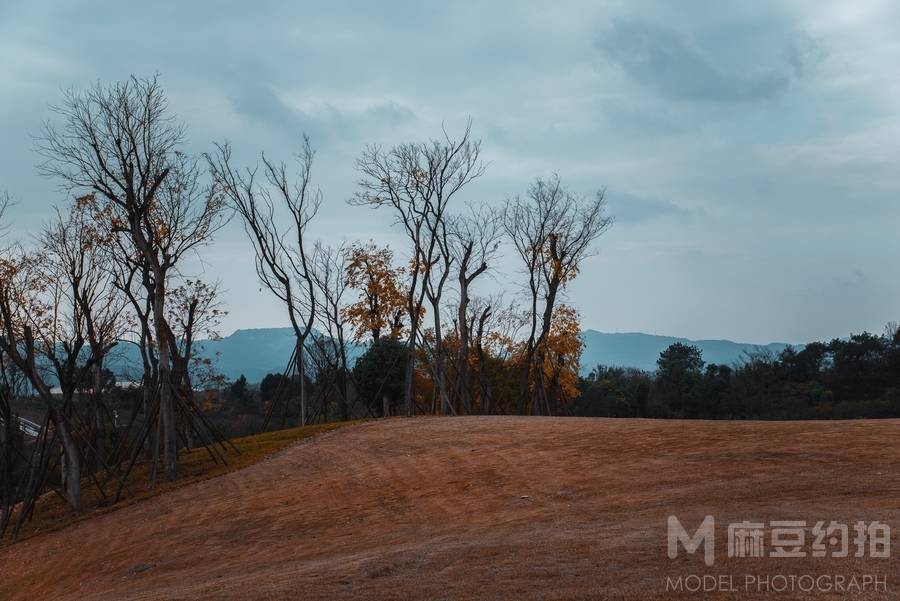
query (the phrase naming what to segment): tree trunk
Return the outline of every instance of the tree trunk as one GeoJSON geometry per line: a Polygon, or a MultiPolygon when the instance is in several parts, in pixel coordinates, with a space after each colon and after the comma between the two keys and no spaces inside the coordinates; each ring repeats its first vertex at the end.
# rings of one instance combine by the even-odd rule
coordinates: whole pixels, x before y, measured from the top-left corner
{"type": "Polygon", "coordinates": [[[340,339],[341,351],[341,362],[339,378],[339,382],[341,401],[341,405],[340,409],[341,413],[341,418],[344,422],[350,420],[349,413],[348,382],[347,371],[346,351],[343,339],[340,339]]]}
{"type": "Polygon", "coordinates": [[[170,352],[164,312],[165,286],[164,276],[160,274],[156,276],[154,303],[154,322],[158,347],[158,368],[160,415],[162,425],[163,463],[166,480],[174,480],[177,474],[178,444],[175,404],[172,388],[172,369],[170,352]]]}
{"type": "Polygon", "coordinates": [[[71,508],[76,511],[80,510],[81,498],[80,482],[81,478],[81,463],[78,448],[71,436],[66,423],[56,415],[54,415],[54,422],[64,450],[64,455],[62,459],[63,483],[67,501],[71,508]]]}
{"type": "Polygon", "coordinates": [[[407,346],[408,354],[405,370],[404,383],[404,397],[405,413],[407,417],[413,416],[414,388],[414,352],[416,336],[416,330],[418,325],[417,321],[411,324],[411,331],[407,346]]]}
{"type": "MultiPolygon", "coordinates": [[[[155,382],[149,370],[145,371],[142,395],[142,400],[144,419],[149,421],[150,417],[150,412],[155,386],[155,382]]],[[[153,459],[156,446],[156,431],[148,423],[149,433],[146,439],[145,448],[145,458],[149,460],[153,459]]]]}
{"type": "MultiPolygon", "coordinates": [[[[190,345],[188,345],[186,354],[179,359],[179,363],[178,370],[180,375],[178,377],[179,382],[178,389],[191,403],[194,399],[194,391],[189,369],[190,345]]],[[[189,422],[184,425],[184,434],[188,448],[195,448],[195,436],[194,429],[189,422]]]]}
{"type": "Polygon", "coordinates": [[[447,415],[451,413],[451,409],[449,395],[447,389],[445,362],[442,333],[442,324],[440,314],[440,295],[432,301],[434,317],[435,339],[435,377],[437,385],[437,391],[440,401],[441,415],[447,415]]]}
{"type": "Polygon", "coordinates": [[[531,342],[529,342],[526,351],[525,356],[523,361],[522,372],[519,389],[519,395],[517,400],[518,408],[518,413],[524,415],[528,407],[527,400],[530,395],[531,385],[530,381],[532,364],[534,360],[534,349],[531,342]]]}
{"type": "Polygon", "coordinates": [[[307,402],[305,376],[304,340],[298,337],[297,346],[297,368],[300,380],[300,412],[301,410],[300,422],[301,426],[307,425],[307,402]]]}
{"type": "Polygon", "coordinates": [[[93,399],[92,406],[93,434],[94,459],[92,467],[95,471],[99,469],[102,460],[105,453],[105,434],[103,426],[102,412],[101,407],[102,400],[101,395],[103,363],[100,358],[93,367],[93,399]]]}
{"type": "Polygon", "coordinates": [[[461,407],[461,412],[471,413],[471,394],[469,376],[469,358],[470,334],[467,316],[469,300],[468,289],[468,283],[464,273],[459,277],[460,299],[457,315],[460,340],[460,354],[457,372],[459,396],[458,403],[461,407]]]}

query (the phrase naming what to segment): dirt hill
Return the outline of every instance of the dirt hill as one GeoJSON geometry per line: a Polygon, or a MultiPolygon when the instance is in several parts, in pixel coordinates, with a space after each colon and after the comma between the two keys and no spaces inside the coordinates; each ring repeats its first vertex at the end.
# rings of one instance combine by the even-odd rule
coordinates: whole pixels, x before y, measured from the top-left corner
{"type": "MultiPolygon", "coordinates": [[[[854,594],[855,599],[893,598],[897,593],[896,560],[852,559],[822,559],[727,558],[724,528],[728,522],[786,520],[882,521],[900,530],[900,422],[888,421],[760,423],[493,417],[399,419],[365,423],[306,440],[253,467],[186,487],[97,518],[0,550],[0,600],[224,599],[228,600],[347,599],[679,599],[666,589],[666,576],[694,574],[887,574],[890,593],[854,594]],[[717,519],[716,567],[705,568],[701,554],[666,558],[666,522],[672,513],[692,532],[708,513],[717,519]]],[[[845,598],[843,593],[780,593],[776,598],[845,598]]],[[[718,598],[745,598],[745,592],[719,593],[718,598]]]]}

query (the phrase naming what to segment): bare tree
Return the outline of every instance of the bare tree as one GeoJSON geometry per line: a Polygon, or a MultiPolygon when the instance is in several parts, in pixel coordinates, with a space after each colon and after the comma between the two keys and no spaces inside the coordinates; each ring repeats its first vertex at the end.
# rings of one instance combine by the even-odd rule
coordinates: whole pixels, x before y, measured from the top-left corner
{"type": "Polygon", "coordinates": [[[517,197],[508,201],[504,211],[504,227],[522,263],[527,282],[529,328],[525,344],[519,402],[519,411],[524,412],[532,377],[536,380],[531,397],[531,411],[536,414],[549,411],[542,376],[541,346],[550,331],[554,309],[562,289],[577,275],[582,261],[590,254],[592,243],[611,226],[613,220],[605,214],[605,194],[601,189],[592,200],[580,197],[564,188],[558,174],[546,179],[538,178],[529,188],[525,198],[517,197]]]}
{"type": "Polygon", "coordinates": [[[202,183],[197,161],[182,152],[186,129],[169,114],[165,96],[156,77],[146,80],[134,78],[108,86],[98,85],[84,93],[70,91],[56,110],[61,126],[46,124],[37,146],[46,160],[39,166],[42,173],[59,179],[67,189],[91,195],[98,221],[106,224],[110,231],[125,238],[145,268],[147,296],[151,300],[153,325],[157,344],[159,404],[163,444],[163,461],[166,478],[173,479],[176,475],[178,440],[166,304],[168,282],[183,257],[207,242],[226,219],[223,200],[215,187],[202,183]]]}
{"type": "Polygon", "coordinates": [[[170,339],[173,345],[171,351],[174,361],[179,386],[189,394],[193,392],[192,366],[200,360],[197,351],[197,340],[199,335],[203,335],[207,340],[219,338],[218,326],[227,313],[222,307],[220,291],[218,281],[209,284],[198,278],[184,280],[182,284],[171,289],[171,302],[168,308],[169,313],[168,322],[172,329],[170,339]]]}
{"type": "Polygon", "coordinates": [[[121,237],[115,237],[116,246],[111,250],[111,268],[113,276],[113,283],[130,308],[131,324],[134,328],[131,341],[137,346],[141,359],[142,372],[141,383],[143,398],[143,412],[147,413],[158,383],[158,362],[156,356],[152,319],[153,309],[153,296],[147,292],[154,288],[149,268],[141,261],[140,254],[121,237]]]}
{"type": "MultiPolygon", "coordinates": [[[[90,423],[90,451],[95,469],[102,460],[108,413],[102,397],[104,361],[127,329],[127,320],[122,318],[126,302],[114,285],[111,254],[108,249],[112,239],[93,221],[84,204],[76,202],[66,215],[58,209],[55,218],[45,226],[40,241],[47,276],[52,287],[64,284],[67,290],[56,294],[54,315],[57,320],[63,306],[71,307],[71,343],[64,342],[60,345],[51,339],[45,341],[46,353],[55,369],[63,394],[64,405],[71,402],[75,387],[87,387],[91,391],[88,410],[90,423]],[[86,342],[89,353],[86,361],[78,345],[80,341],[86,342]],[[56,346],[61,346],[67,354],[64,362],[57,357],[56,346]]],[[[51,331],[60,332],[61,328],[57,325],[51,331]]]]}
{"type": "Polygon", "coordinates": [[[62,480],[68,502],[76,510],[80,504],[80,490],[83,462],[89,461],[88,468],[95,469],[105,464],[102,444],[107,423],[100,393],[103,361],[118,340],[121,332],[120,315],[123,304],[113,288],[105,245],[107,241],[99,235],[82,205],[77,202],[68,214],[58,210],[54,219],[46,225],[37,242],[37,249],[31,252],[15,249],[3,262],[3,275],[0,285],[0,320],[3,331],[0,342],[3,352],[27,377],[47,405],[48,413],[63,447],[62,462],[62,480]],[[75,406],[75,394],[78,389],[89,389],[91,393],[83,416],[75,406]],[[50,387],[50,377],[60,386],[61,406],[57,413],[50,387]]]}
{"type": "Polygon", "coordinates": [[[5,223],[4,218],[5,213],[11,203],[9,193],[4,191],[0,196],[0,240],[9,231],[9,224],[5,223]]]}
{"type": "Polygon", "coordinates": [[[325,346],[321,354],[329,360],[329,366],[336,375],[340,404],[341,419],[346,420],[350,418],[349,405],[349,386],[348,378],[349,370],[347,348],[347,329],[349,322],[345,309],[347,305],[345,298],[349,285],[347,270],[349,258],[347,248],[343,245],[336,247],[327,246],[317,243],[315,247],[313,277],[320,300],[317,304],[317,316],[324,335],[316,338],[316,346],[325,346]]]}
{"type": "Polygon", "coordinates": [[[69,302],[78,309],[78,318],[83,324],[84,333],[93,357],[91,386],[95,394],[99,392],[99,381],[105,357],[124,333],[124,321],[121,317],[125,301],[114,287],[111,256],[106,247],[110,242],[105,233],[100,230],[83,207],[76,204],[66,215],[57,209],[55,218],[45,226],[40,239],[41,246],[51,278],[70,287],[69,302]]]}
{"type": "MultiPolygon", "coordinates": [[[[470,207],[469,212],[461,215],[452,220],[450,227],[452,242],[450,249],[456,265],[456,274],[459,296],[456,319],[460,346],[457,361],[457,411],[469,413],[472,409],[471,385],[469,364],[474,316],[470,315],[469,307],[471,302],[470,289],[477,278],[488,271],[490,262],[494,259],[499,249],[502,230],[499,212],[483,205],[477,208],[470,207]]],[[[477,319],[483,331],[484,322],[490,314],[490,305],[483,308],[477,319]]]]}
{"type": "Polygon", "coordinates": [[[19,248],[6,252],[7,256],[0,263],[0,351],[25,374],[45,404],[62,447],[61,462],[64,497],[72,508],[79,509],[81,496],[81,475],[82,455],[70,422],[71,397],[84,368],[78,366],[78,359],[84,345],[82,321],[76,304],[64,305],[63,293],[67,288],[56,284],[43,267],[40,255],[27,253],[19,248]],[[62,389],[64,411],[62,415],[56,412],[47,371],[42,368],[42,361],[49,361],[62,389]]]}
{"type": "Polygon", "coordinates": [[[49,404],[53,401],[50,387],[46,384],[38,367],[35,337],[31,324],[36,322],[44,324],[51,320],[47,316],[50,310],[44,299],[36,300],[44,283],[37,274],[36,261],[17,244],[5,249],[0,261],[0,335],[0,345],[4,354],[28,377],[39,396],[49,404]]]}
{"type": "MultiPolygon", "coordinates": [[[[4,535],[10,521],[12,512],[18,500],[18,481],[16,470],[19,458],[20,437],[8,398],[14,388],[9,379],[10,370],[5,359],[2,340],[0,340],[0,538],[4,535]]],[[[8,193],[3,193],[0,197],[0,239],[2,239],[8,227],[4,220],[4,215],[9,203],[8,193]]],[[[7,268],[4,249],[0,248],[0,277],[6,277],[7,268]]],[[[4,337],[3,314],[0,310],[0,338],[4,337]]],[[[4,286],[0,283],[0,295],[2,295],[4,286]]]]}
{"type": "Polygon", "coordinates": [[[473,300],[470,320],[475,350],[475,367],[478,377],[479,404],[482,413],[506,412],[511,405],[505,395],[512,396],[514,406],[517,402],[517,394],[509,395],[509,391],[517,386],[518,378],[513,383],[509,378],[508,369],[521,347],[519,332],[525,327],[527,319],[516,302],[505,303],[501,293],[487,297],[478,297],[473,300]]]}
{"type": "Polygon", "coordinates": [[[314,156],[308,137],[304,136],[300,151],[296,157],[297,169],[296,180],[290,181],[285,163],[276,163],[261,155],[264,185],[257,181],[258,166],[251,169],[240,169],[233,166],[231,147],[226,143],[217,145],[217,152],[206,156],[213,176],[243,220],[244,227],[254,249],[257,275],[264,286],[285,304],[296,339],[296,364],[301,384],[301,425],[308,423],[305,378],[306,368],[304,358],[306,341],[311,332],[316,314],[315,280],[311,266],[312,251],[307,240],[307,227],[316,214],[321,203],[321,190],[312,188],[311,173],[314,156]],[[287,226],[283,225],[283,213],[288,213],[287,226]]]}
{"type": "Polygon", "coordinates": [[[459,139],[452,139],[445,130],[442,139],[421,143],[408,143],[386,150],[378,146],[367,147],[357,162],[357,169],[361,175],[356,193],[350,203],[375,208],[386,207],[392,209],[410,244],[409,284],[407,288],[407,311],[410,327],[407,345],[408,353],[404,389],[405,413],[412,416],[415,395],[414,386],[414,353],[418,338],[426,295],[435,309],[434,321],[438,385],[443,399],[447,394],[443,366],[442,332],[439,308],[443,285],[449,273],[451,258],[445,245],[448,208],[453,197],[465,186],[483,174],[486,167],[480,159],[480,141],[471,139],[471,122],[459,139]]]}
{"type": "MultiPolygon", "coordinates": [[[[433,341],[430,354],[432,361],[433,377],[436,395],[440,402],[440,413],[446,415],[453,411],[448,388],[445,342],[443,331],[443,298],[445,286],[451,275],[453,259],[450,249],[450,243],[447,228],[446,219],[440,219],[430,234],[437,241],[435,259],[429,269],[429,277],[423,279],[424,291],[431,308],[433,341]]],[[[428,336],[423,336],[422,340],[426,348],[430,340],[428,336]]],[[[431,413],[436,413],[435,400],[433,397],[431,413]]]]}

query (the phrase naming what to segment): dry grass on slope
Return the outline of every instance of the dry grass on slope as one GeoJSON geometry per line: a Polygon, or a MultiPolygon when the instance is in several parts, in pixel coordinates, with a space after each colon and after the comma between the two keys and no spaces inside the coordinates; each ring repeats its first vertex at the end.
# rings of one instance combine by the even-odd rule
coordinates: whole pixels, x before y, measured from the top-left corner
{"type": "MultiPolygon", "coordinates": [[[[16,540],[21,541],[44,533],[58,530],[75,523],[114,511],[132,504],[187,485],[219,476],[254,464],[295,442],[357,422],[350,421],[297,427],[273,431],[231,440],[240,452],[230,450],[226,455],[227,464],[216,462],[204,447],[182,453],[179,459],[178,475],[175,481],[166,481],[158,474],[156,486],[151,486],[152,475],[150,465],[146,463],[136,465],[128,482],[128,486],[118,503],[112,502],[119,482],[113,481],[106,484],[105,492],[108,498],[104,498],[93,484],[86,480],[83,484],[82,511],[74,513],[56,493],[48,493],[37,504],[32,520],[23,525],[16,540]]],[[[5,539],[0,540],[0,547],[16,543],[8,534],[5,539]]]]}

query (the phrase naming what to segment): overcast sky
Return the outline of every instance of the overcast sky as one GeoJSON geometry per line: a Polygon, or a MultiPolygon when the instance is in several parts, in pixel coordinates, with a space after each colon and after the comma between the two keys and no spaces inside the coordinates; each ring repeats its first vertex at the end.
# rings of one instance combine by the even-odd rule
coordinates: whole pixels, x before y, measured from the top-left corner
{"type": "MultiPolygon", "coordinates": [[[[523,191],[535,176],[558,172],[571,189],[588,195],[605,186],[615,224],[568,293],[587,328],[759,342],[803,342],[866,330],[880,332],[887,321],[900,319],[900,4],[893,2],[571,2],[565,3],[164,1],[146,2],[1,0],[0,11],[0,183],[17,200],[11,216],[20,237],[47,217],[51,205],[65,201],[53,182],[36,175],[33,138],[65,88],[159,73],[173,109],[188,126],[191,151],[203,152],[216,140],[230,139],[244,162],[260,151],[287,160],[305,131],[318,151],[315,174],[326,201],[314,234],[329,241],[375,238],[403,250],[388,215],[346,205],[357,179],[353,162],[364,144],[421,140],[439,134],[442,123],[456,132],[470,115],[490,166],[485,176],[466,191],[468,201],[496,203],[523,191]]],[[[285,325],[284,311],[258,288],[241,230],[233,223],[189,270],[222,281],[230,314],[222,330],[285,325]]],[[[508,257],[490,288],[507,285],[514,265],[508,257]]]]}

